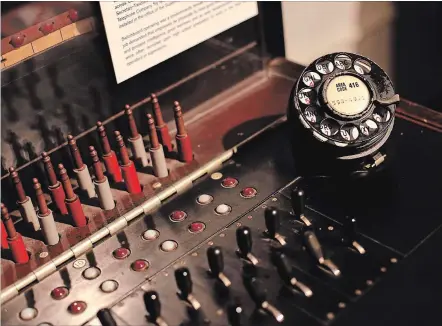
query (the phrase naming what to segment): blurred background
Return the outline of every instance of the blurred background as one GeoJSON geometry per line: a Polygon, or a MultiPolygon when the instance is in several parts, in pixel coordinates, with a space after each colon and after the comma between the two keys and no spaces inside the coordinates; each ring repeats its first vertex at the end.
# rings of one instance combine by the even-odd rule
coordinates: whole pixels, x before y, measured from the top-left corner
{"type": "MultiPolygon", "coordinates": [[[[348,51],[362,54],[372,59],[387,71],[393,80],[398,91],[403,97],[438,111],[442,111],[442,85],[438,77],[442,72],[442,2],[426,2],[422,1],[410,2],[391,1],[378,2],[364,1],[330,2],[278,2],[277,13],[282,12],[282,22],[285,46],[285,54],[288,59],[307,66],[315,58],[324,54],[337,51],[348,51]]],[[[77,8],[83,12],[90,11],[88,2],[79,1],[65,2],[67,1],[41,2],[26,1],[18,2],[1,2],[2,20],[1,24],[2,38],[10,35],[27,27],[61,13],[70,8],[77,8]]],[[[281,26],[278,22],[272,32],[280,34],[281,26]]],[[[273,10],[275,6],[268,6],[273,10]]]]}
{"type": "Polygon", "coordinates": [[[327,53],[338,51],[345,51],[359,53],[370,58],[384,68],[393,80],[398,93],[403,97],[438,111],[442,112],[442,84],[439,77],[442,73],[442,2],[405,2],[282,2],[283,25],[286,57],[291,60],[305,65],[309,64],[315,58],[327,53]]]}

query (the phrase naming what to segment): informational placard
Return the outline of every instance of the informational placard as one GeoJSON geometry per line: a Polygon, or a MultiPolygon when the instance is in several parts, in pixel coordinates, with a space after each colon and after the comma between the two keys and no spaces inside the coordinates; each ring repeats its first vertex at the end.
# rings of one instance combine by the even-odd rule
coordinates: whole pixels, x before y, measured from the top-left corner
{"type": "Polygon", "coordinates": [[[100,2],[104,23],[117,82],[120,83],[216,35],[257,15],[258,11],[257,2],[154,2],[148,1],[134,2],[130,1],[124,2],[112,2],[100,2]]]}

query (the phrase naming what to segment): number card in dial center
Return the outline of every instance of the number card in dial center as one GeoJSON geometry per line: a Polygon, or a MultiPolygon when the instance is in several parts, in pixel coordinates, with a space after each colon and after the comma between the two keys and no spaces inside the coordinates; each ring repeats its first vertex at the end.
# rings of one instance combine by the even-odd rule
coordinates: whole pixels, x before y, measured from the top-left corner
{"type": "Polygon", "coordinates": [[[326,100],[331,108],[339,114],[350,116],[359,114],[366,110],[370,102],[370,93],[368,88],[364,81],[352,75],[342,75],[334,78],[326,87],[325,94],[326,100]]]}

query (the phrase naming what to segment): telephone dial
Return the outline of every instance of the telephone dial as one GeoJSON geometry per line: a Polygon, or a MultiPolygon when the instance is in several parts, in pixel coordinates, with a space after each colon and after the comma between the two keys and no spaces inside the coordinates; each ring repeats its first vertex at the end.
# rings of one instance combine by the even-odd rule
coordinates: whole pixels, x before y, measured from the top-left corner
{"type": "Polygon", "coordinates": [[[293,143],[295,158],[303,174],[315,173],[342,174],[354,176],[364,176],[379,168],[388,156],[385,146],[394,125],[396,107],[400,99],[395,92],[392,82],[384,70],[371,60],[358,54],[340,52],[325,55],[315,60],[304,69],[292,90],[289,101],[288,117],[292,131],[293,143]]]}

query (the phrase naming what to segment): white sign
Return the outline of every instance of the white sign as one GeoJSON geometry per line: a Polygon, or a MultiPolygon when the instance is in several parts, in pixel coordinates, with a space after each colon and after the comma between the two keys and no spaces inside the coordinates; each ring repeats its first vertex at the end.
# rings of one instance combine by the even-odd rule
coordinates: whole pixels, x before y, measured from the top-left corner
{"type": "Polygon", "coordinates": [[[130,1],[124,2],[111,2],[100,2],[104,23],[117,82],[120,83],[147,69],[180,53],[232,27],[257,15],[258,11],[257,2],[156,2],[147,1],[135,2],[130,1]]]}

